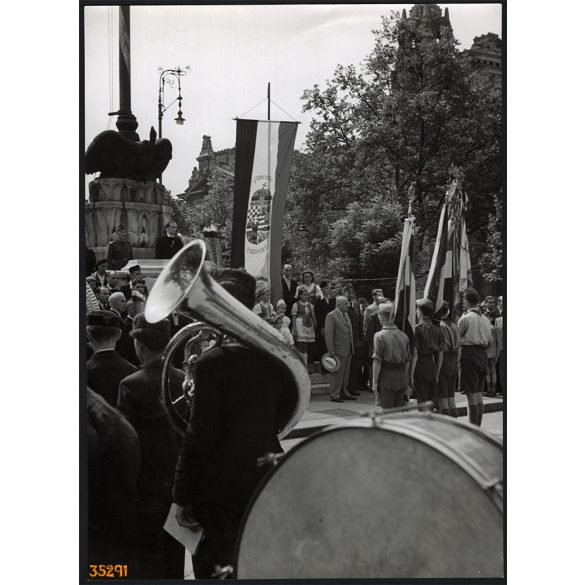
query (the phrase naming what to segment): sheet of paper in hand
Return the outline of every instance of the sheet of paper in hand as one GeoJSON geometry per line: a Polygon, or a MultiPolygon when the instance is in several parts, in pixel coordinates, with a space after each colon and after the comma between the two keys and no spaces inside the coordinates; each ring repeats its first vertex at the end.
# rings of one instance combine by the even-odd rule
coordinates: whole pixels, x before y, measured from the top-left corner
{"type": "Polygon", "coordinates": [[[194,555],[203,535],[203,529],[201,528],[196,529],[183,527],[179,525],[175,517],[177,508],[177,504],[172,503],[167,518],[164,525],[164,530],[168,532],[171,536],[181,543],[188,550],[191,555],[194,555]]]}

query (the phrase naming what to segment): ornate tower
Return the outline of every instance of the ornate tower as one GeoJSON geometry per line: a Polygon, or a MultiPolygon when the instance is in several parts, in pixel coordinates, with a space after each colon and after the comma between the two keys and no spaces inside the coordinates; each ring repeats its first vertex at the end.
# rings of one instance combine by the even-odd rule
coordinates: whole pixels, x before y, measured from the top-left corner
{"type": "Polygon", "coordinates": [[[406,48],[414,42],[419,42],[425,40],[437,40],[443,38],[444,34],[452,37],[453,32],[449,17],[449,11],[446,7],[444,14],[439,6],[435,4],[416,4],[411,9],[407,18],[406,9],[402,9],[401,30],[399,36],[399,44],[402,48],[406,48]]]}

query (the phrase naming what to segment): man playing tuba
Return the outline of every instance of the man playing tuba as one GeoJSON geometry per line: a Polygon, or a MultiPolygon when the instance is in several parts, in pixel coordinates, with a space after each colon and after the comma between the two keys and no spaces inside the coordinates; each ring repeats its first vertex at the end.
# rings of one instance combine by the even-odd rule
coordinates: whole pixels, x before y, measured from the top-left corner
{"type": "MultiPolygon", "coordinates": [[[[249,500],[268,468],[258,467],[257,460],[269,452],[283,453],[276,434],[282,428],[290,409],[290,401],[296,394],[294,387],[288,388],[288,381],[278,363],[257,349],[233,341],[209,350],[198,359],[195,370],[195,392],[192,400],[188,426],[176,469],[172,499],[178,504],[177,521],[184,526],[202,525],[205,535],[193,559],[195,579],[205,579],[217,576],[222,567],[235,564],[233,556],[238,530],[249,500]]],[[[226,269],[215,273],[215,281],[250,310],[254,306],[256,282],[252,276],[241,270],[226,269]]]]}

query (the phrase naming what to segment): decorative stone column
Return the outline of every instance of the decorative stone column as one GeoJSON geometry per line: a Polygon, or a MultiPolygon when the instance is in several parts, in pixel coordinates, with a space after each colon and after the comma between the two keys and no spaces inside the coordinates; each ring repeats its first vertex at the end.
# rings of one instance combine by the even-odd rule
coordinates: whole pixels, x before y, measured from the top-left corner
{"type": "Polygon", "coordinates": [[[125,224],[128,234],[128,239],[132,246],[134,259],[153,258],[156,239],[163,233],[164,226],[171,219],[172,209],[163,203],[164,187],[155,181],[139,181],[121,178],[100,178],[92,181],[89,185],[90,201],[85,204],[85,237],[87,247],[94,250],[98,258],[105,257],[108,244],[114,239],[114,233],[118,224],[125,224]]]}

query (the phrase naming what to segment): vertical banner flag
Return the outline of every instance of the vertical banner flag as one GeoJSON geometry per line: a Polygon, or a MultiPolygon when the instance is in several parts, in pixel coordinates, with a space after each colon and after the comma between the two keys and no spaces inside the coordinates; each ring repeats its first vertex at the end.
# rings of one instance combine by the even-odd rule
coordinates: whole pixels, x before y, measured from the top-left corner
{"type": "Polygon", "coordinates": [[[232,234],[232,268],[244,267],[252,276],[266,278],[270,283],[273,302],[281,298],[281,252],[284,209],[298,122],[265,121],[237,119],[235,181],[232,234]]]}
{"type": "Polygon", "coordinates": [[[414,347],[415,339],[414,335],[416,312],[415,302],[416,292],[416,283],[414,269],[414,218],[410,216],[404,219],[404,226],[399,267],[395,295],[395,323],[400,330],[407,334],[412,348],[414,347]]]}
{"type": "Polygon", "coordinates": [[[444,301],[451,303],[453,314],[457,305],[461,300],[462,292],[468,287],[472,285],[471,265],[464,213],[465,205],[467,198],[461,186],[462,176],[460,170],[454,169],[454,178],[446,196],[446,201],[442,208],[434,251],[424,293],[425,297],[431,299],[434,303],[436,312],[441,308],[444,301]]]}

